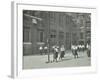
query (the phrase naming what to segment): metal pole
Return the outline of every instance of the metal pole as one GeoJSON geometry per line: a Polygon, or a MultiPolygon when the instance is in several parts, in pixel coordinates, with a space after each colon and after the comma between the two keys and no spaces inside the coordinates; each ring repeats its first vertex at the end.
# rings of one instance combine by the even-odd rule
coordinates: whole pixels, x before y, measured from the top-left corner
{"type": "Polygon", "coordinates": [[[50,61],[50,13],[48,13],[48,21],[49,19],[48,24],[48,28],[49,26],[48,31],[49,34],[48,35],[48,49],[49,47],[48,52],[48,64],[50,61]]]}

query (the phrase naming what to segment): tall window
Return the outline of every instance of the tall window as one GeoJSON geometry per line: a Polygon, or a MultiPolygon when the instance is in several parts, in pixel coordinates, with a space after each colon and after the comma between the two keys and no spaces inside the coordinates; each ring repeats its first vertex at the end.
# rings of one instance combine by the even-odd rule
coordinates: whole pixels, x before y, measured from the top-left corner
{"type": "Polygon", "coordinates": [[[29,32],[30,28],[24,28],[23,37],[23,41],[25,42],[29,42],[29,32]]]}
{"type": "Polygon", "coordinates": [[[62,13],[59,13],[59,26],[62,27],[63,27],[62,24],[62,13]]]}
{"type": "Polygon", "coordinates": [[[43,30],[38,30],[38,42],[43,42],[44,40],[44,34],[43,30]]]}
{"type": "Polygon", "coordinates": [[[76,33],[72,33],[72,44],[76,44],[77,42],[77,34],[76,33]]]}
{"type": "Polygon", "coordinates": [[[51,30],[50,38],[51,42],[51,45],[54,45],[56,42],[55,38],[56,40],[56,30],[51,30]]]}
{"type": "Polygon", "coordinates": [[[59,39],[62,40],[64,39],[64,32],[59,32],[59,39]]]}
{"type": "Polygon", "coordinates": [[[43,42],[43,32],[41,30],[40,35],[40,42],[43,42]]]}
{"type": "Polygon", "coordinates": [[[80,33],[80,38],[83,39],[83,33],[80,33]]]}
{"type": "Polygon", "coordinates": [[[61,46],[64,42],[64,32],[60,31],[62,32],[59,32],[59,43],[61,46]]]}
{"type": "Polygon", "coordinates": [[[66,32],[66,48],[69,49],[70,49],[71,45],[70,40],[70,33],[68,32],[66,32]]]}

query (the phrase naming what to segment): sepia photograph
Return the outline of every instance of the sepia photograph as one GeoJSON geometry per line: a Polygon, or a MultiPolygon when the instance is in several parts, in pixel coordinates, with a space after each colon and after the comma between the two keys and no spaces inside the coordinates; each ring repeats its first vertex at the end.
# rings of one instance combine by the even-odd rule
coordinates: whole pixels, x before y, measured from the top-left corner
{"type": "Polygon", "coordinates": [[[25,9],[22,11],[23,23],[22,21],[23,27],[23,49],[22,68],[25,69],[34,69],[53,68],[60,68],[77,67],[84,67],[91,66],[91,13],[73,12],[69,12],[53,11],[49,11],[33,10],[25,9]]]}

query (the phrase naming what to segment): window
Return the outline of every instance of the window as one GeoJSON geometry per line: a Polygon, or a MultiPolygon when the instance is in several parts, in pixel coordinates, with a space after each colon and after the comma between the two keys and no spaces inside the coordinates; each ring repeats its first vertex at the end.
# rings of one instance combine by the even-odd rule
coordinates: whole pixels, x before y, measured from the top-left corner
{"type": "Polygon", "coordinates": [[[63,43],[64,45],[64,32],[60,31],[62,32],[59,32],[59,41],[58,39],[59,43],[60,47],[63,43]]]}
{"type": "Polygon", "coordinates": [[[65,44],[67,49],[70,49],[71,45],[71,43],[70,40],[71,42],[70,37],[71,37],[69,32],[66,32],[66,44],[65,44]]]}
{"type": "Polygon", "coordinates": [[[77,42],[77,33],[72,33],[72,44],[76,44],[77,42]]]}
{"type": "Polygon", "coordinates": [[[83,27],[84,23],[83,19],[81,19],[80,22],[80,27],[83,27]]]}
{"type": "Polygon", "coordinates": [[[56,38],[56,32],[57,31],[53,30],[51,32],[50,38],[56,38]]]}
{"type": "Polygon", "coordinates": [[[50,22],[51,28],[54,24],[54,15],[55,13],[54,12],[50,12],[50,17],[49,15],[50,19],[50,22]]]}
{"type": "Polygon", "coordinates": [[[43,30],[38,30],[38,42],[43,42],[44,40],[44,34],[43,30]]]}
{"type": "Polygon", "coordinates": [[[43,42],[43,32],[41,30],[40,35],[40,42],[43,42]]]}
{"type": "Polygon", "coordinates": [[[56,30],[51,30],[50,35],[50,39],[51,45],[55,45],[56,43],[56,30]]]}
{"type": "Polygon", "coordinates": [[[64,39],[64,32],[59,32],[59,39],[62,40],[64,39]]]}
{"type": "Polygon", "coordinates": [[[30,28],[24,28],[23,37],[23,41],[25,42],[29,42],[29,32],[30,28]]]}
{"type": "Polygon", "coordinates": [[[80,33],[80,38],[83,39],[83,33],[80,33]]]}

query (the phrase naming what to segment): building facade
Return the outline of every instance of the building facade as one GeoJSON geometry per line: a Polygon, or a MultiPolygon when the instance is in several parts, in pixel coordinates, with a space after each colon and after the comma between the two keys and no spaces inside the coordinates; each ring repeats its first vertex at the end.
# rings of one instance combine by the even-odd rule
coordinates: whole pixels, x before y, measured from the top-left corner
{"type": "MultiPolygon", "coordinates": [[[[74,18],[73,15],[69,15],[69,13],[61,12],[44,11],[36,11],[24,10],[23,13],[23,55],[27,55],[40,54],[39,51],[39,47],[41,46],[43,47],[48,45],[49,43],[49,48],[51,52],[52,46],[53,46],[57,44],[59,46],[64,45],[66,49],[67,50],[71,49],[71,45],[74,44],[78,44],[80,40],[80,37],[79,36],[81,35],[81,39],[84,40],[86,40],[86,34],[83,38],[82,36],[83,34],[81,34],[80,30],[79,31],[80,27],[79,25],[75,20],[75,19],[81,21],[77,18],[77,15],[74,15],[74,18]]],[[[84,18],[83,21],[86,21],[84,18]]],[[[86,24],[84,23],[85,25],[83,26],[86,26],[86,24]]],[[[78,22],[80,23],[82,22],[78,22]]],[[[86,31],[86,29],[84,30],[86,31]]],[[[84,33],[86,32],[83,32],[84,33]]]]}

